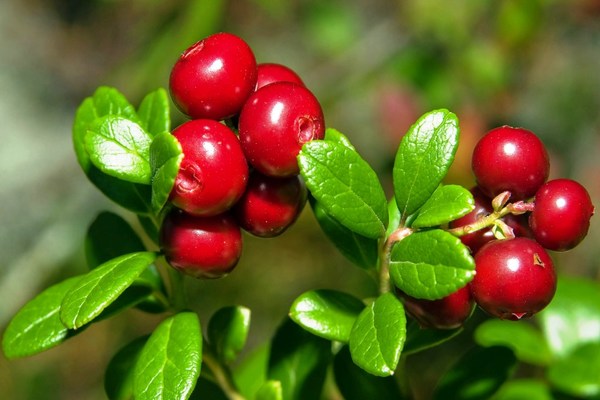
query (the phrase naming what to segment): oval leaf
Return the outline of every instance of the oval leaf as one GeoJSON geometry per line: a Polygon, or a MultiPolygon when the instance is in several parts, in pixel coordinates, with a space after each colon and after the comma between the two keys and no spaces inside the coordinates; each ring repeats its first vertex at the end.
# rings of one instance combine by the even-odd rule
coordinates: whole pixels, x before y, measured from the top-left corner
{"type": "Polygon", "coordinates": [[[583,397],[592,397],[600,395],[600,342],[594,343],[587,343],[575,349],[565,357],[550,366],[547,376],[550,383],[561,391],[574,396],[583,397]]]}
{"type": "Polygon", "coordinates": [[[167,93],[164,88],[160,88],[146,95],[142,101],[137,112],[140,120],[140,124],[145,131],[154,136],[164,132],[170,132],[170,120],[169,99],[167,93]]]}
{"type": "Polygon", "coordinates": [[[151,203],[155,214],[158,214],[167,201],[175,182],[183,156],[181,145],[175,137],[169,133],[165,132],[157,135],[152,142],[150,149],[150,163],[152,175],[152,198],[151,203]]]}
{"type": "Polygon", "coordinates": [[[136,339],[119,350],[110,361],[106,370],[104,382],[104,386],[107,397],[111,400],[128,400],[133,398],[133,391],[134,369],[140,354],[149,337],[145,336],[136,339]]]}
{"type": "Polygon", "coordinates": [[[453,160],[458,146],[459,137],[458,118],[452,113],[443,109],[429,112],[421,117],[409,130],[401,142],[396,155],[393,170],[393,180],[395,196],[400,212],[405,218],[419,209],[429,198],[444,178],[453,160]]]}
{"type": "Polygon", "coordinates": [[[440,185],[431,196],[419,210],[418,215],[411,225],[416,228],[437,226],[444,224],[461,217],[467,214],[474,209],[475,203],[472,195],[468,190],[461,186],[457,185],[440,185]]]}
{"type": "Polygon", "coordinates": [[[475,265],[468,249],[460,240],[449,233],[441,230],[432,230],[413,233],[394,245],[391,253],[390,274],[393,283],[401,290],[410,296],[423,299],[434,300],[442,298],[465,286],[475,276],[475,265]]]}
{"type": "Polygon", "coordinates": [[[243,359],[241,363],[236,364],[233,376],[234,381],[236,386],[244,397],[251,399],[254,398],[255,394],[266,380],[266,375],[268,366],[269,350],[269,342],[264,342],[255,348],[243,359]]]}
{"type": "Polygon", "coordinates": [[[368,164],[353,150],[342,144],[329,141],[318,140],[306,143],[299,154],[298,159],[301,173],[311,193],[330,215],[347,228],[363,236],[376,239],[384,235],[387,222],[387,203],[384,192],[376,174],[368,164]]]}
{"type": "Polygon", "coordinates": [[[257,392],[254,400],[283,400],[283,395],[281,382],[272,380],[270,380],[265,382],[257,392]]]}
{"type": "Polygon", "coordinates": [[[322,289],[309,291],[299,296],[293,303],[291,307],[290,314],[291,319],[308,331],[316,335],[326,339],[344,342],[348,342],[352,328],[358,316],[365,306],[360,300],[348,294],[338,291],[322,289]]]}
{"type": "Polygon", "coordinates": [[[181,312],[163,321],[155,330],[150,337],[141,352],[135,367],[134,378],[134,397],[138,400],[153,400],[186,399],[190,397],[200,373],[202,360],[202,339],[200,325],[197,314],[190,312],[181,312]]]}
{"type": "Polygon", "coordinates": [[[353,327],[350,335],[349,346],[354,363],[369,373],[378,376],[389,376],[393,374],[397,366],[406,336],[406,319],[403,305],[398,298],[391,293],[386,293],[377,298],[373,303],[362,311],[353,327]]]}
{"type": "Polygon", "coordinates": [[[493,398],[493,400],[521,400],[525,399],[530,400],[554,400],[547,385],[541,381],[530,379],[518,379],[514,380],[511,380],[505,383],[493,398]]]}
{"type": "Polygon", "coordinates": [[[352,150],[355,150],[355,148],[347,137],[343,134],[335,129],[331,128],[327,128],[326,130],[324,139],[328,141],[330,141],[338,143],[343,145],[352,150]]]}
{"type": "Polygon", "coordinates": [[[111,260],[91,271],[81,278],[64,297],[60,312],[60,318],[67,328],[75,329],[91,321],[122,294],[133,282],[157,257],[156,253],[150,252],[139,252],[124,255],[111,260]]]}
{"type": "Polygon", "coordinates": [[[249,308],[238,306],[230,306],[219,309],[212,317],[209,322],[207,331],[208,339],[211,344],[214,348],[218,356],[223,362],[228,363],[234,360],[245,345],[250,326],[250,319],[251,313],[249,308]]]}

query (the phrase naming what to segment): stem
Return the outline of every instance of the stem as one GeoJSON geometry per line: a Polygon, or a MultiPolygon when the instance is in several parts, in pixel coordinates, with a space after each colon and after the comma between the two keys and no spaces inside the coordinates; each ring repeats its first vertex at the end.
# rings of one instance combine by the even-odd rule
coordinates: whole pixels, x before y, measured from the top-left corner
{"type": "Polygon", "coordinates": [[[380,249],[379,254],[379,290],[380,294],[386,293],[390,291],[390,283],[389,266],[391,259],[391,251],[395,243],[400,241],[412,233],[414,233],[412,229],[404,227],[400,227],[387,237],[380,249]]]}
{"type": "Polygon", "coordinates": [[[170,266],[166,264],[166,269],[168,273],[170,286],[169,297],[170,302],[172,306],[175,310],[183,310],[187,308],[187,299],[184,282],[184,277],[181,273],[170,266]]]}
{"type": "Polygon", "coordinates": [[[203,363],[211,370],[216,384],[218,384],[229,400],[245,400],[245,397],[240,394],[236,388],[231,376],[227,368],[217,360],[210,350],[206,350],[203,354],[203,363]]]}

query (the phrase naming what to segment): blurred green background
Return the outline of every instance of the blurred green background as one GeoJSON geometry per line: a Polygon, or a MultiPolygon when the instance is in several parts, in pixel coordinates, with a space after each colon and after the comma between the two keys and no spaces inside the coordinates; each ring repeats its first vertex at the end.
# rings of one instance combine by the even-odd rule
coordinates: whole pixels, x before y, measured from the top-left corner
{"type": "MultiPolygon", "coordinates": [[[[109,202],[87,180],[80,170],[72,149],[70,131],[75,107],[99,85],[117,86],[136,106],[146,92],[168,84],[169,71],[177,56],[192,43],[214,32],[228,31],[243,37],[253,49],[259,62],[278,62],[294,68],[323,104],[327,125],[344,132],[377,171],[388,190],[394,152],[404,132],[423,112],[445,107],[459,115],[462,141],[448,181],[471,187],[470,153],[478,138],[490,128],[505,124],[525,127],[537,133],[548,146],[552,159],[551,177],[571,177],[586,185],[596,205],[600,200],[600,0],[458,0],[451,2],[428,0],[389,1],[377,0],[328,1],[306,0],[165,1],[153,0],[3,0],[0,4],[0,177],[0,326],[3,330],[12,315],[40,290],[64,277],[84,272],[83,239],[87,226],[99,210],[110,209],[129,219],[133,217],[109,202]]],[[[243,259],[232,275],[219,281],[188,281],[195,308],[204,322],[220,306],[239,303],[253,309],[250,349],[269,338],[296,296],[311,288],[338,288],[366,298],[377,290],[366,273],[351,265],[328,243],[307,207],[297,224],[281,237],[268,240],[246,237],[243,259]]],[[[5,399],[103,399],[103,370],[114,352],[131,338],[149,332],[159,319],[131,310],[117,318],[100,323],[61,346],[34,357],[10,362],[0,355],[0,392],[5,399]]],[[[560,272],[599,281],[599,217],[595,217],[587,240],[574,251],[554,255],[560,272]]],[[[412,375],[435,376],[435,372],[414,371],[412,375]]],[[[185,119],[173,112],[174,127],[185,119]]],[[[430,365],[415,358],[416,367],[430,365]]],[[[452,354],[452,345],[440,350],[452,354]]]]}

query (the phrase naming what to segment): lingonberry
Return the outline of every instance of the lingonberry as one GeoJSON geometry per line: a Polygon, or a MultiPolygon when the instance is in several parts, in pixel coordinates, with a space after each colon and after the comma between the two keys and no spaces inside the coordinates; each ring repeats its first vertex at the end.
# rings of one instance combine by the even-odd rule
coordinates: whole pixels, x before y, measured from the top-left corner
{"type": "Polygon", "coordinates": [[[489,197],[494,197],[504,191],[509,191],[512,195],[511,200],[521,200],[533,196],[537,190],[547,179],[549,172],[549,159],[545,147],[539,138],[532,132],[521,128],[515,128],[507,126],[503,126],[492,130],[482,137],[474,148],[472,160],[472,168],[478,184],[484,193],[489,197]]]}
{"type": "Polygon", "coordinates": [[[229,33],[216,33],[194,44],[183,53],[172,68],[169,83],[171,96],[174,102],[181,111],[194,119],[204,118],[221,120],[238,113],[246,100],[255,88],[257,77],[257,67],[255,57],[251,49],[243,39],[229,33]]]}
{"type": "Polygon", "coordinates": [[[446,329],[452,329],[460,327],[472,313],[474,304],[468,285],[449,295],[439,300],[429,300],[419,299],[409,296],[402,292],[397,291],[398,295],[402,299],[405,309],[419,324],[423,328],[446,329]]]}
{"type": "Polygon", "coordinates": [[[568,179],[557,179],[546,182],[535,194],[535,205],[529,219],[535,240],[545,248],[558,251],[565,251],[571,249],[580,243],[587,234],[590,224],[590,219],[594,212],[594,208],[587,190],[578,182],[568,179]]]}
{"type": "Polygon", "coordinates": [[[193,277],[211,279],[221,277],[232,271],[241,256],[242,246],[242,238],[241,231],[234,218],[228,213],[210,217],[200,217],[186,213],[174,207],[165,217],[161,227],[160,236],[160,245],[166,259],[171,266],[184,273],[193,277]]]}
{"type": "Polygon", "coordinates": [[[475,301],[480,307],[488,313],[499,318],[515,320],[532,316],[549,304],[554,295],[556,288],[556,276],[552,261],[542,246],[532,239],[519,237],[513,239],[492,241],[485,245],[475,254],[476,274],[470,284],[472,294],[475,301]]]}
{"type": "Polygon", "coordinates": [[[217,215],[232,207],[235,202],[241,197],[246,187],[248,176],[248,166],[238,139],[232,131],[223,124],[212,120],[199,119],[186,122],[175,129],[173,133],[181,145],[184,156],[171,193],[170,199],[173,204],[191,214],[205,216],[217,215]]]}
{"type": "Polygon", "coordinates": [[[290,82],[305,86],[298,74],[288,67],[277,63],[262,63],[257,65],[258,74],[256,88],[256,90],[271,83],[278,82],[290,82]]]}
{"type": "Polygon", "coordinates": [[[314,139],[320,139],[324,137],[325,126],[323,114],[320,104],[313,94],[306,88],[297,84],[289,82],[276,82],[263,87],[252,94],[242,109],[239,119],[239,134],[242,147],[250,164],[263,174],[271,176],[287,176],[298,174],[299,170],[296,158],[300,151],[303,144],[314,139]]]}
{"type": "Polygon", "coordinates": [[[255,171],[250,176],[247,188],[244,194],[234,207],[234,213],[240,226],[249,233],[261,237],[272,237],[282,234],[287,228],[293,224],[304,207],[307,197],[307,191],[302,178],[296,175],[289,177],[278,178],[266,176],[255,171]]]}

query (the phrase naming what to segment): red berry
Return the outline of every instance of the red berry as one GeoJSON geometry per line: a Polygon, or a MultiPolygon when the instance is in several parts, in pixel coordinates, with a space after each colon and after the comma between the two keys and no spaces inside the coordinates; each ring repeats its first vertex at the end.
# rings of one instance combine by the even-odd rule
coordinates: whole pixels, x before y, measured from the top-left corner
{"type": "Polygon", "coordinates": [[[217,215],[232,207],[235,202],[241,197],[246,187],[248,176],[248,167],[239,141],[233,132],[221,123],[211,120],[192,120],[181,125],[173,131],[173,135],[177,138],[182,148],[184,156],[173,188],[170,197],[171,202],[188,213],[204,216],[217,215]]]}
{"type": "Polygon", "coordinates": [[[481,248],[475,255],[476,273],[470,284],[471,290],[476,303],[484,310],[495,317],[514,320],[532,316],[549,304],[554,295],[556,288],[556,276],[552,261],[542,246],[530,238],[515,238],[513,239],[492,241],[481,248]]]}
{"type": "Polygon", "coordinates": [[[250,176],[246,192],[233,208],[238,222],[243,229],[256,236],[263,237],[272,237],[282,234],[287,228],[293,224],[304,207],[307,197],[307,191],[303,181],[299,176],[295,176],[280,178],[265,176],[255,171],[250,176]]]}
{"type": "Polygon", "coordinates": [[[225,119],[238,113],[246,100],[255,88],[257,77],[257,67],[254,54],[246,42],[237,36],[227,33],[216,33],[196,43],[190,47],[182,54],[173,67],[170,76],[170,92],[174,102],[182,112],[194,119],[205,118],[219,120],[225,119]]]}
{"type": "Polygon", "coordinates": [[[162,225],[160,235],[160,246],[169,264],[181,272],[196,278],[219,278],[232,271],[241,256],[242,246],[241,230],[232,216],[227,213],[211,217],[199,217],[188,214],[178,209],[174,208],[165,218],[162,225]]]}
{"type": "Polygon", "coordinates": [[[568,179],[556,179],[548,182],[539,189],[535,196],[535,206],[530,216],[529,222],[536,241],[546,248],[551,250],[562,251],[571,249],[580,243],[587,234],[590,224],[590,219],[594,212],[594,208],[587,190],[578,182],[568,179]]]}
{"type": "Polygon", "coordinates": [[[256,87],[256,90],[271,83],[278,82],[292,82],[304,86],[303,82],[296,72],[284,65],[273,63],[262,63],[257,65],[258,75],[256,87]]]}
{"type": "Polygon", "coordinates": [[[252,94],[242,109],[239,120],[239,130],[240,140],[245,154],[250,164],[263,174],[271,176],[288,176],[298,174],[299,170],[296,158],[303,144],[312,140],[323,138],[325,129],[323,113],[318,101],[312,93],[304,87],[290,82],[277,82],[263,87],[252,94]]]}
{"type": "Polygon", "coordinates": [[[472,160],[472,166],[478,185],[487,196],[492,198],[504,191],[510,191],[512,200],[521,200],[533,196],[537,190],[547,179],[549,172],[549,160],[547,152],[541,140],[533,133],[525,129],[503,126],[490,131],[480,139],[474,150],[472,160]]]}

